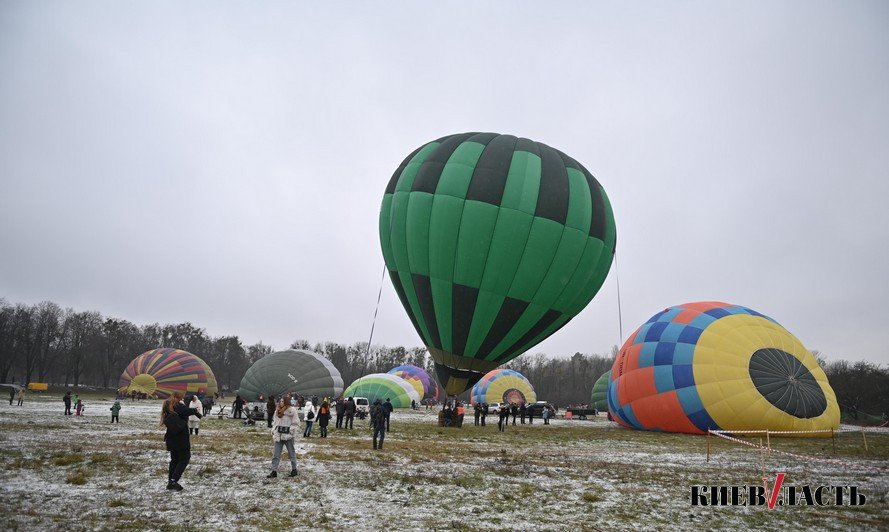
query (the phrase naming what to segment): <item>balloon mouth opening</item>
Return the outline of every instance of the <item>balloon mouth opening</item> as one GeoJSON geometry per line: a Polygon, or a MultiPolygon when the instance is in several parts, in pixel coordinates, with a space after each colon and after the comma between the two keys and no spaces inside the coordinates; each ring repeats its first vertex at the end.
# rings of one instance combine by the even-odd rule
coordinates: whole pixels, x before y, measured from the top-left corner
{"type": "Polygon", "coordinates": [[[526,402],[526,397],[520,390],[516,389],[509,389],[503,393],[503,402],[511,404],[518,404],[526,402]]]}
{"type": "Polygon", "coordinates": [[[128,391],[132,392],[145,393],[152,396],[157,390],[157,380],[152,376],[144,373],[135,376],[127,388],[128,391]]]}

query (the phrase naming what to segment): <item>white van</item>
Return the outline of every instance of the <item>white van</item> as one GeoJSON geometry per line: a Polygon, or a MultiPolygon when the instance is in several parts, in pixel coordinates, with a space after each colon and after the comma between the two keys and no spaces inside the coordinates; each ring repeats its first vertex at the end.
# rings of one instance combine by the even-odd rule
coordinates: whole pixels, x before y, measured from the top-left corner
{"type": "Polygon", "coordinates": [[[361,420],[368,414],[370,405],[368,398],[362,397],[353,397],[356,407],[356,414],[361,420]]]}

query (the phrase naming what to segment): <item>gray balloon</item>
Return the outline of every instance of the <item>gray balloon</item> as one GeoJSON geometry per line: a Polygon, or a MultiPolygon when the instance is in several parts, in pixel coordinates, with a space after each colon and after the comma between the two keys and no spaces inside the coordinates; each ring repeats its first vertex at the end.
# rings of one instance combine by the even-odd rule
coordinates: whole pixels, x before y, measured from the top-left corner
{"type": "Polygon", "coordinates": [[[344,384],[340,373],[329,360],[318,354],[302,350],[285,350],[267,355],[256,362],[248,369],[240,384],[237,394],[248,401],[257,400],[260,395],[266,398],[272,395],[278,397],[289,392],[296,393],[306,397],[314,396],[336,398],[343,392],[344,384]]]}

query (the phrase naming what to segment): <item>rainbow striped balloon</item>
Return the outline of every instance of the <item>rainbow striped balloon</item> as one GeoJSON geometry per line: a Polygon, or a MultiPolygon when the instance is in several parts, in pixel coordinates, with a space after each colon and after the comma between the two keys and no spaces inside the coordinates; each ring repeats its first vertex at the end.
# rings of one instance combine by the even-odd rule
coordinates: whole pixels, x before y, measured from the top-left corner
{"type": "Polygon", "coordinates": [[[416,390],[422,399],[430,399],[437,400],[439,392],[438,385],[423,368],[413,365],[401,365],[390,370],[387,374],[395,375],[402,378],[410,383],[416,390]]]}
{"type": "Polygon", "coordinates": [[[188,352],[170,348],[161,348],[145,352],[137,357],[126,367],[119,380],[118,390],[125,393],[136,392],[159,398],[166,398],[176,391],[186,394],[215,394],[218,390],[217,382],[211,369],[201,358],[188,352]]]}

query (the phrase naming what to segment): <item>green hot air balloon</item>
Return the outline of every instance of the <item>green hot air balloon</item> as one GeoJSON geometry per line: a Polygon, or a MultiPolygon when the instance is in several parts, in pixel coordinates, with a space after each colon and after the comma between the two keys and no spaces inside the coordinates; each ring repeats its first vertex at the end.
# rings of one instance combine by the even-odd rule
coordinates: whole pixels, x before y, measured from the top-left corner
{"type": "Polygon", "coordinates": [[[600,411],[607,411],[608,407],[607,398],[607,391],[610,380],[611,370],[609,370],[597,379],[591,391],[591,400],[590,405],[594,408],[600,411]]]}
{"type": "Polygon", "coordinates": [[[466,133],[448,136],[423,145],[408,156],[396,170],[385,191],[380,214],[381,245],[390,278],[416,330],[431,353],[439,380],[451,396],[466,390],[490,370],[518,356],[559,329],[584,308],[602,286],[612,262],[616,243],[616,232],[611,205],[601,185],[581,164],[558,150],[527,139],[492,133],[466,133]]]}

